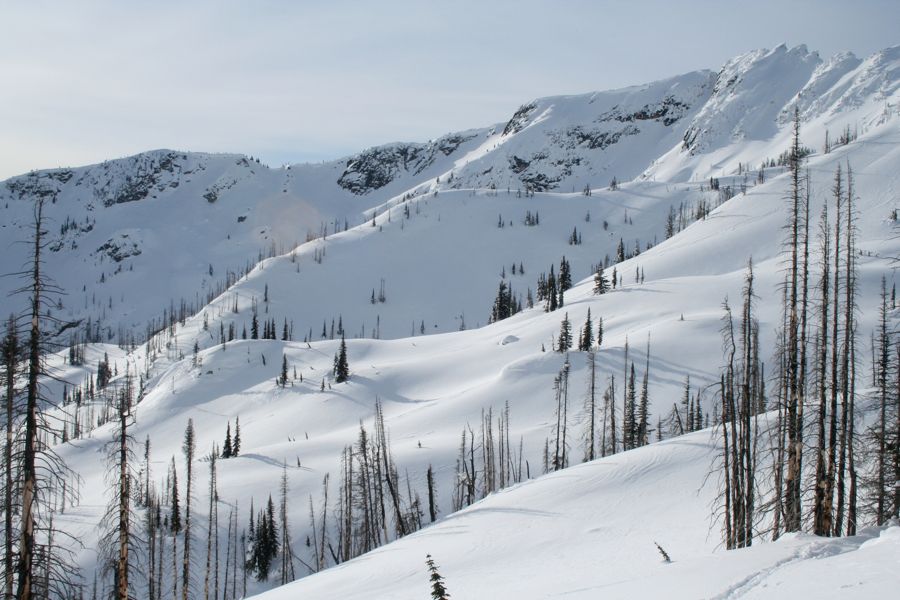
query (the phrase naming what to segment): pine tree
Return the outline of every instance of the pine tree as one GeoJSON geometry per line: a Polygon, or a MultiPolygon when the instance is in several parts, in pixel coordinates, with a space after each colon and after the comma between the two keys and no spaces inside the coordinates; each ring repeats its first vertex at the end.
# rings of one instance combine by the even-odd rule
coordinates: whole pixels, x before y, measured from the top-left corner
{"type": "Polygon", "coordinates": [[[177,471],[175,467],[175,460],[173,455],[170,467],[170,479],[171,487],[169,495],[170,501],[169,524],[174,536],[181,532],[182,528],[180,504],[177,479],[177,471]]]}
{"type": "Polygon", "coordinates": [[[241,443],[239,417],[237,417],[236,420],[235,435],[234,433],[233,447],[231,456],[236,457],[239,455],[241,443]]]}
{"type": "Polygon", "coordinates": [[[283,354],[283,359],[281,368],[281,372],[279,378],[279,383],[283,389],[286,385],[288,378],[288,365],[287,361],[286,354],[283,354]]]}
{"type": "Polygon", "coordinates": [[[649,400],[647,392],[648,373],[649,369],[644,372],[644,378],[641,384],[641,400],[638,406],[638,425],[637,446],[645,446],[649,443],[650,439],[648,422],[650,417],[649,408],[649,400]]]}
{"type": "Polygon", "coordinates": [[[649,404],[648,389],[649,367],[649,347],[648,349],[648,361],[643,375],[640,402],[638,406],[638,424],[637,445],[641,446],[649,444],[649,404]]]}
{"type": "Polygon", "coordinates": [[[444,583],[444,579],[440,574],[430,554],[426,555],[426,562],[429,573],[429,580],[431,583],[431,596],[432,600],[448,600],[450,596],[445,587],[444,583]]]}
{"type": "Polygon", "coordinates": [[[684,389],[681,403],[683,412],[685,416],[683,422],[683,429],[682,433],[694,431],[693,424],[693,408],[691,394],[690,374],[685,377],[684,389]]]}
{"type": "Polygon", "coordinates": [[[550,312],[554,311],[558,308],[557,281],[554,272],[554,268],[551,264],[551,268],[546,282],[545,289],[546,302],[545,309],[546,312],[550,312]]]}
{"type": "Polygon", "coordinates": [[[601,295],[607,292],[609,288],[609,282],[606,277],[601,264],[597,269],[594,276],[594,284],[593,291],[595,295],[601,295]]]}
{"type": "Polygon", "coordinates": [[[227,425],[225,441],[224,440],[223,449],[221,455],[222,459],[227,459],[232,457],[233,453],[232,439],[230,425],[230,420],[227,425]]]}
{"type": "Polygon", "coordinates": [[[675,211],[673,206],[670,206],[669,213],[668,211],[665,227],[665,239],[669,239],[674,235],[675,231],[675,220],[676,216],[675,211]]]}
{"type": "Polygon", "coordinates": [[[591,318],[590,308],[588,308],[586,320],[582,330],[579,342],[579,351],[590,351],[593,344],[593,324],[591,318]]]}
{"type": "Polygon", "coordinates": [[[560,264],[558,282],[559,290],[561,294],[571,288],[572,286],[571,268],[569,263],[563,255],[560,264]]]}
{"type": "Polygon", "coordinates": [[[637,429],[636,412],[635,369],[633,361],[630,366],[630,372],[626,388],[626,401],[623,420],[623,446],[625,450],[633,449],[636,445],[637,429]]]}
{"type": "Polygon", "coordinates": [[[558,342],[557,351],[561,353],[568,351],[570,349],[572,340],[571,329],[571,325],[566,312],[564,318],[561,324],[558,342]]]}
{"type": "Polygon", "coordinates": [[[497,295],[494,302],[489,320],[490,323],[496,322],[509,317],[515,312],[513,305],[514,303],[511,286],[508,286],[504,280],[500,280],[497,295]]]}
{"type": "Polygon", "coordinates": [[[255,340],[259,338],[259,326],[258,319],[255,309],[252,314],[251,327],[251,339],[255,340]]]}
{"type": "Polygon", "coordinates": [[[602,345],[604,329],[603,326],[603,321],[602,317],[598,317],[597,332],[596,340],[598,349],[602,345]]]}
{"type": "Polygon", "coordinates": [[[336,383],[341,383],[345,382],[349,379],[350,375],[345,339],[342,337],[339,352],[335,358],[334,374],[336,383]]]}
{"type": "Polygon", "coordinates": [[[274,503],[270,494],[268,501],[266,511],[266,527],[268,534],[268,539],[266,544],[267,556],[269,563],[278,555],[280,545],[279,542],[279,532],[275,520],[275,516],[274,503]]]}

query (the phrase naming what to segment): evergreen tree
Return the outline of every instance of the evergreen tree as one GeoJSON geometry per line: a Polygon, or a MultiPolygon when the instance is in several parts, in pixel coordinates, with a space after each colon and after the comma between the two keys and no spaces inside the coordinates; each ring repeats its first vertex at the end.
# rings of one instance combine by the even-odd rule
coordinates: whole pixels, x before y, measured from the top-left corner
{"type": "Polygon", "coordinates": [[[515,303],[513,298],[511,285],[509,287],[503,279],[499,284],[498,290],[491,313],[489,321],[492,323],[507,318],[515,313],[515,303]]]}
{"type": "Polygon", "coordinates": [[[225,441],[224,440],[223,449],[221,455],[222,459],[227,459],[232,457],[233,453],[232,439],[230,425],[230,420],[227,425],[225,441]]]}
{"type": "Polygon", "coordinates": [[[578,349],[581,351],[590,351],[593,344],[593,326],[591,318],[590,308],[588,308],[587,317],[580,336],[578,349]]]}
{"type": "Polygon", "coordinates": [[[251,339],[255,340],[259,338],[259,327],[258,318],[255,310],[252,315],[251,326],[251,339]]]}
{"type": "Polygon", "coordinates": [[[562,320],[558,342],[557,351],[562,353],[567,351],[570,349],[572,340],[571,327],[567,312],[562,320]]]}
{"type": "Polygon", "coordinates": [[[448,600],[450,596],[445,587],[444,582],[444,578],[440,575],[436,566],[430,554],[427,554],[426,561],[429,573],[429,579],[431,583],[431,596],[432,600],[448,600]]]}
{"type": "Polygon", "coordinates": [[[685,379],[684,390],[681,402],[682,406],[682,411],[685,416],[681,433],[694,431],[693,424],[694,417],[693,412],[693,408],[691,394],[690,377],[688,374],[685,379]]]}
{"type": "Polygon", "coordinates": [[[609,288],[609,282],[604,273],[602,265],[598,267],[594,277],[594,286],[593,291],[595,295],[600,295],[606,293],[609,288]]]}
{"type": "Polygon", "coordinates": [[[283,358],[279,380],[281,387],[285,388],[288,378],[288,365],[287,361],[286,354],[283,354],[283,358]]]}
{"type": "Polygon", "coordinates": [[[552,265],[547,279],[545,289],[546,301],[545,312],[550,312],[555,311],[558,307],[557,282],[553,267],[552,265]]]}
{"type": "Polygon", "coordinates": [[[623,444],[625,451],[635,447],[636,433],[637,426],[636,419],[636,401],[635,378],[635,370],[633,361],[630,366],[630,374],[627,382],[626,397],[626,401],[624,413],[623,432],[623,444]]]}
{"type": "Polygon", "coordinates": [[[602,317],[598,317],[597,332],[596,340],[598,349],[602,345],[604,329],[603,326],[603,321],[602,317]]]}
{"type": "Polygon", "coordinates": [[[648,380],[649,364],[643,376],[640,401],[638,407],[638,434],[637,445],[641,446],[649,444],[649,408],[648,385],[648,380]]]}
{"type": "Polygon", "coordinates": [[[236,418],[236,424],[231,457],[236,457],[239,455],[241,443],[239,417],[236,418]]]}
{"type": "Polygon", "coordinates": [[[270,494],[268,501],[266,511],[266,529],[268,536],[264,546],[266,553],[267,562],[270,566],[272,561],[278,555],[279,547],[279,534],[275,519],[274,503],[270,494]]]}
{"type": "Polygon", "coordinates": [[[558,285],[560,293],[566,291],[572,287],[571,267],[564,255],[561,260],[560,265],[558,281],[558,285]]]}
{"type": "Polygon", "coordinates": [[[170,495],[170,504],[169,525],[174,535],[180,533],[182,528],[180,504],[177,479],[177,471],[175,467],[175,459],[173,455],[170,467],[170,480],[171,486],[170,495]]]}
{"type": "Polygon", "coordinates": [[[670,205],[669,213],[668,211],[665,227],[665,239],[669,239],[674,235],[675,231],[675,227],[676,215],[674,207],[670,205]]]}
{"type": "Polygon", "coordinates": [[[342,336],[339,352],[335,358],[334,374],[336,383],[342,383],[347,381],[350,376],[346,345],[344,337],[342,336]]]}

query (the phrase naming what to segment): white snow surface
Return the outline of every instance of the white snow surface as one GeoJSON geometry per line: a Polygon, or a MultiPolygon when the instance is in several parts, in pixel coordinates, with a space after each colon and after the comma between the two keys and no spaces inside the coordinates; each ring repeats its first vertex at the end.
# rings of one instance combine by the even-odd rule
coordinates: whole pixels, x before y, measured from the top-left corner
{"type": "MultiPolygon", "coordinates": [[[[699,598],[806,597],[815,585],[817,598],[888,597],[898,588],[899,527],[863,530],[858,537],[825,541],[801,534],[727,553],[711,514],[715,483],[712,433],[703,431],[539,477],[541,452],[553,418],[552,379],[567,358],[550,350],[565,313],[578,331],[588,311],[604,318],[605,338],[596,356],[602,381],[615,374],[620,395],[626,338],[639,374],[649,338],[651,414],[663,416],[679,399],[686,374],[697,388],[718,378],[722,301],[739,299],[746,262],[754,260],[762,346],[773,349],[779,310],[787,180],[781,168],[766,169],[766,183],[753,185],[758,163],[785,150],[793,101],[801,89],[817,91],[819,102],[801,94],[803,143],[816,150],[807,162],[812,180],[812,215],[819,215],[837,165],[852,165],[858,202],[861,333],[874,326],[878,288],[900,251],[891,215],[900,198],[900,121],[897,117],[897,47],[860,61],[845,54],[826,63],[802,48],[755,52],[729,62],[719,74],[695,73],[627,90],[536,101],[508,126],[476,130],[423,145],[390,144],[338,163],[269,169],[238,156],[156,152],[53,176],[56,171],[15,179],[60,192],[48,209],[60,225],[70,215],[97,219],[91,230],[63,234],[65,248],[48,256],[49,271],[72,293],[63,306],[68,317],[100,319],[111,329],[138,327],[180,297],[192,298],[228,268],[238,268],[270,242],[286,251],[322,222],[350,220],[350,230],[302,244],[293,251],[266,260],[175,331],[162,353],[126,352],[113,345],[90,345],[85,368],[64,364],[64,352],[51,361],[61,379],[78,386],[106,351],[118,372],[149,367],[152,376],[136,412],[135,439],[152,438],[152,478],[158,486],[173,455],[183,483],[182,433],[189,417],[196,425],[198,456],[223,441],[226,423],[241,420],[242,454],[219,462],[220,528],[236,502],[244,525],[251,498],[258,508],[276,489],[285,463],[291,486],[290,518],[296,553],[307,559],[308,497],[319,507],[323,475],[337,479],[341,449],[355,441],[360,422],[371,423],[376,398],[381,399],[398,468],[422,496],[427,465],[435,466],[442,518],[438,523],[356,559],[268,593],[270,598],[427,598],[425,553],[433,554],[454,598],[647,597],[699,598]],[[533,479],[499,492],[457,514],[449,514],[459,434],[468,421],[476,430],[483,409],[500,410],[509,401],[512,440],[521,439],[533,479]],[[560,310],[548,314],[538,307],[485,326],[502,269],[520,295],[565,254],[577,283],[560,310]],[[711,175],[739,189],[738,161],[752,167],[747,189],[665,242],[662,230],[669,208],[716,201],[715,193],[700,188],[711,175]],[[218,344],[219,327],[249,328],[252,303],[263,319],[294,323],[293,341],[239,340],[218,344]],[[592,294],[591,267],[613,253],[620,237],[629,250],[640,239],[642,254],[616,267],[626,284],[602,297],[592,294]],[[569,158],[581,158],[552,188],[528,198],[516,195],[523,181],[510,175],[513,155],[527,160],[547,148],[532,174],[554,178],[569,158]],[[320,339],[322,324],[340,318],[346,331],[352,380],[337,385],[330,374],[339,339],[320,339]],[[335,185],[336,179],[367,181],[354,166],[368,161],[395,175],[387,185],[358,194],[335,185]],[[601,150],[568,145],[589,129],[598,136],[634,125],[642,131],[601,150]],[[134,172],[156,173],[146,198],[117,204],[134,172]],[[142,253],[122,259],[120,273],[94,250],[111,238],[142,253]],[[837,134],[847,124],[859,126],[860,139],[822,155],[824,130],[837,134]],[[283,354],[297,374],[285,389],[275,385],[283,354]],[[652,116],[663,104],[681,116],[671,126],[652,116]],[[524,211],[540,212],[540,226],[525,227],[524,211]],[[613,174],[626,182],[616,191],[602,189],[613,174]],[[698,133],[694,151],[682,140],[690,127],[698,133]],[[387,302],[370,301],[384,278],[387,302]],[[565,241],[576,226],[584,243],[572,246],[565,241]],[[668,551],[674,562],[662,563],[653,541],[668,551]],[[201,367],[191,366],[194,342],[200,347],[201,367]],[[596,189],[590,197],[579,193],[588,182],[596,189]],[[635,269],[644,270],[644,284],[635,283],[635,269]],[[526,275],[509,273],[521,261],[526,275]],[[218,189],[214,203],[202,196],[218,189]]],[[[102,449],[112,430],[103,425],[88,438],[56,448],[83,480],[81,502],[54,520],[86,545],[79,559],[90,573],[105,495],[102,449]]],[[[572,351],[571,361],[572,463],[581,460],[581,405],[587,370],[583,354],[572,351]]],[[[2,194],[4,241],[23,238],[28,205],[7,182],[2,194]]],[[[205,463],[197,461],[194,514],[198,539],[205,538],[205,463]]],[[[274,585],[275,576],[249,590],[262,593],[274,585]]],[[[61,396],[62,383],[48,382],[50,393],[61,396]]]]}
{"type": "Polygon", "coordinates": [[[824,539],[804,534],[793,534],[743,550],[721,552],[717,531],[708,529],[711,486],[701,486],[711,460],[710,431],[704,431],[570,468],[506,489],[429,527],[357,559],[259,596],[263,599],[320,598],[411,600],[428,596],[429,588],[423,561],[429,553],[436,561],[452,598],[670,598],[674,599],[775,598],[888,598],[895,594],[900,577],[893,568],[900,556],[900,526],[865,530],[850,538],[824,539]],[[666,564],[654,544],[658,543],[673,560],[666,564]]]}

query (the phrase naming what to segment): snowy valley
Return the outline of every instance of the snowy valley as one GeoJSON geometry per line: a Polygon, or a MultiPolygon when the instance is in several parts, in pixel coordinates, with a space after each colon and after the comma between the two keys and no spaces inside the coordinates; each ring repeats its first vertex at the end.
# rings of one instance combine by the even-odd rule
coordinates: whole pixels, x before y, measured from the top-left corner
{"type": "MultiPolygon", "coordinates": [[[[757,412],[760,473],[769,473],[777,431],[783,291],[789,266],[792,130],[796,113],[809,201],[809,365],[818,360],[819,217],[825,206],[834,220],[834,173],[852,174],[856,300],[856,386],[860,449],[879,413],[875,357],[883,277],[889,295],[894,285],[900,176],[900,46],[860,59],[846,53],[825,60],[803,47],[780,47],[737,56],[716,72],[698,71],[633,88],[529,101],[503,123],[449,134],[435,141],[381,145],[339,161],[271,168],[249,157],[160,150],[97,165],[35,172],[0,182],[1,268],[11,274],[29,262],[30,236],[36,199],[44,200],[46,274],[65,291],[43,313],[56,351],[48,355],[44,394],[52,429],[42,438],[74,474],[41,515],[66,535],[83,579],[77,597],[105,596],[113,584],[99,541],[110,488],[105,455],[116,428],[114,404],[128,393],[136,531],[133,594],[144,598],[183,593],[181,564],[185,533],[171,527],[173,486],[187,499],[183,438],[189,419],[193,428],[190,595],[229,598],[424,598],[430,591],[425,556],[433,556],[453,598],[656,598],[890,597],[899,585],[900,527],[875,524],[868,490],[861,491],[858,533],[849,537],[812,536],[817,401],[810,381],[801,529],[772,540],[772,480],[760,478],[752,548],[724,549],[721,438],[724,301],[739,320],[748,264],[753,264],[759,359],[767,404],[757,412]],[[267,577],[247,561],[270,497],[279,534],[267,577]],[[628,389],[646,399],[642,438],[622,453],[628,389]],[[239,422],[241,452],[221,458],[227,431],[230,445],[239,422]],[[335,366],[345,343],[350,379],[343,381],[335,366]],[[547,285],[568,270],[569,289],[547,285]],[[575,340],[559,352],[566,321],[575,340]],[[586,322],[593,338],[578,350],[586,322]],[[608,286],[597,294],[598,270],[608,286]]],[[[27,295],[7,295],[24,283],[17,276],[0,281],[3,314],[24,312],[27,295]]],[[[897,309],[891,296],[884,316],[892,327],[897,309]]],[[[862,455],[860,471],[869,473],[871,457],[862,455]]]]}

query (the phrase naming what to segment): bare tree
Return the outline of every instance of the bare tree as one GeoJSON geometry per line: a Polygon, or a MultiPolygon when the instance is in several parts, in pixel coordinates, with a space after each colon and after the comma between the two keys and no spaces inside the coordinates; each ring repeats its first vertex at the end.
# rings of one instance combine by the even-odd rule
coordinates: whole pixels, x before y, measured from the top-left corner
{"type": "MultiPolygon", "coordinates": [[[[13,417],[20,432],[21,442],[12,454],[12,461],[18,473],[14,477],[20,487],[18,510],[18,534],[19,541],[15,553],[15,597],[22,600],[53,594],[60,596],[72,595],[78,586],[78,574],[70,548],[54,543],[54,535],[66,535],[54,530],[52,519],[54,494],[59,490],[64,494],[73,494],[74,487],[63,482],[75,476],[56,453],[43,441],[55,431],[59,424],[44,410],[51,405],[40,380],[48,374],[43,358],[48,345],[44,335],[45,326],[56,321],[46,310],[56,305],[52,297],[62,291],[44,277],[42,253],[45,243],[43,225],[43,198],[35,200],[30,262],[19,275],[26,283],[15,292],[29,296],[29,333],[26,349],[26,382],[23,415],[13,417]]],[[[72,543],[78,544],[77,540],[69,538],[72,543]]]]}
{"type": "Polygon", "coordinates": [[[135,597],[132,591],[134,587],[131,581],[133,567],[132,558],[141,549],[137,535],[137,517],[131,503],[134,493],[131,482],[138,479],[134,472],[134,455],[132,449],[133,440],[128,429],[133,424],[132,403],[133,388],[130,372],[126,375],[124,385],[108,392],[115,407],[116,419],[112,439],[106,444],[108,468],[107,475],[111,490],[109,504],[100,525],[105,532],[101,542],[101,553],[107,562],[106,566],[113,574],[113,594],[116,600],[128,600],[135,597]]]}

